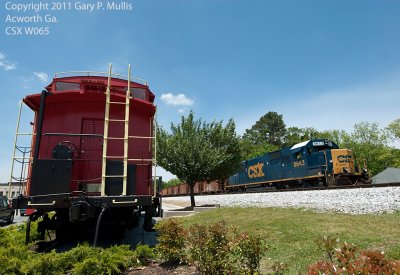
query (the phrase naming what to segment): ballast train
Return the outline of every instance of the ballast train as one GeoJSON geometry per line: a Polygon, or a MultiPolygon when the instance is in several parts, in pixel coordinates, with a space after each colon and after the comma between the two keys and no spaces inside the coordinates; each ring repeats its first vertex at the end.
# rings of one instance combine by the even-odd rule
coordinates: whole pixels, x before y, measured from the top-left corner
{"type": "MultiPolygon", "coordinates": [[[[273,188],[277,189],[316,186],[329,186],[350,185],[370,183],[368,172],[366,168],[361,169],[354,158],[352,150],[346,149],[339,149],[338,145],[332,141],[327,139],[315,139],[309,140],[251,159],[242,162],[241,170],[229,177],[223,185],[213,181],[209,186],[207,183],[198,183],[195,189],[198,193],[229,192],[273,188]]],[[[162,195],[169,195],[188,194],[187,189],[184,185],[171,187],[162,191],[162,195]]]]}
{"type": "MultiPolygon", "coordinates": [[[[73,228],[96,226],[95,239],[96,244],[100,225],[108,224],[120,235],[127,228],[132,228],[138,225],[141,212],[145,213],[144,227],[150,230],[155,209],[160,206],[160,199],[156,191],[156,179],[152,175],[155,117],[156,107],[153,103],[155,97],[146,83],[142,84],[131,80],[129,67],[128,76],[111,74],[111,63],[108,73],[73,73],[74,76],[56,76],[43,92],[26,96],[22,101],[35,113],[31,144],[28,157],[17,157],[14,152],[12,170],[18,171],[14,164],[21,162],[26,165],[27,177],[17,179],[11,171],[11,181],[18,181],[26,185],[24,194],[13,199],[13,207],[17,209],[36,209],[29,220],[41,219],[38,227],[42,234],[48,229],[56,230],[57,238],[64,238],[73,228]],[[56,214],[50,218],[48,213],[52,211],[56,214]]],[[[19,133],[17,125],[16,148],[22,148],[17,145],[19,133]]]]}

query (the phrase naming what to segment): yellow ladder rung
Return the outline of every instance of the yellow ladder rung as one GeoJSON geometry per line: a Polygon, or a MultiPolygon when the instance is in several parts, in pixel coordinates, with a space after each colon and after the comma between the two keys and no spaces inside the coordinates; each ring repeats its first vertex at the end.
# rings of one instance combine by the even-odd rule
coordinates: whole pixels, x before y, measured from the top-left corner
{"type": "Polygon", "coordinates": [[[119,159],[124,159],[124,156],[107,156],[104,158],[108,159],[106,158],[119,159]]]}
{"type": "Polygon", "coordinates": [[[119,122],[126,122],[126,120],[120,119],[108,119],[108,121],[119,122]]]}
{"type": "Polygon", "coordinates": [[[119,104],[124,105],[127,103],[125,102],[121,102],[109,101],[110,104],[119,104]]]}
{"type": "Polygon", "coordinates": [[[111,178],[122,178],[127,176],[124,175],[105,175],[102,177],[111,178]]]}
{"type": "Polygon", "coordinates": [[[154,139],[154,137],[139,136],[129,136],[129,138],[133,138],[144,139],[154,139]]]}
{"type": "Polygon", "coordinates": [[[114,137],[104,137],[104,139],[118,140],[123,140],[126,138],[114,137]]]}

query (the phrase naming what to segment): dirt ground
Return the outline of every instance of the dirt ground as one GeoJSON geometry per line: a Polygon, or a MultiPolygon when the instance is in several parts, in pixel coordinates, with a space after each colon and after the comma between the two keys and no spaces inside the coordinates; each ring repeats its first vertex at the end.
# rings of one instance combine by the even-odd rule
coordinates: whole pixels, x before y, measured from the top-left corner
{"type": "Polygon", "coordinates": [[[163,263],[151,263],[151,264],[145,267],[135,268],[131,268],[124,272],[123,275],[133,275],[137,274],[146,275],[170,275],[174,274],[191,275],[198,275],[200,274],[196,269],[194,266],[175,266],[167,265],[163,263]]]}

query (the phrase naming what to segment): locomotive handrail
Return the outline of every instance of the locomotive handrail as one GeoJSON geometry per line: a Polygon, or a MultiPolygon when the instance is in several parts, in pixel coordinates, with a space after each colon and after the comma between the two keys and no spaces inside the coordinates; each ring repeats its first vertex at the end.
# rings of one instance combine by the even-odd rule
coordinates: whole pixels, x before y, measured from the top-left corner
{"type": "MultiPolygon", "coordinates": [[[[108,72],[88,71],[69,71],[67,72],[58,72],[54,74],[55,79],[56,78],[59,78],[60,75],[71,75],[76,76],[77,74],[89,76],[108,76],[109,74],[108,72]]],[[[111,73],[111,76],[121,78],[123,78],[127,80],[129,79],[129,77],[126,75],[115,73],[111,73]]],[[[142,82],[143,82],[144,85],[148,86],[148,82],[146,80],[136,77],[130,77],[130,80],[136,80],[142,82]]]]}

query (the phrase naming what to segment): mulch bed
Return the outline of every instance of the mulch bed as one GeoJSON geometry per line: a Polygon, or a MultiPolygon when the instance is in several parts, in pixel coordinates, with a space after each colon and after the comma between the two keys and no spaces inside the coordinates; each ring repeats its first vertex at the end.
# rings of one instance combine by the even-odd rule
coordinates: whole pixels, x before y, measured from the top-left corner
{"type": "Polygon", "coordinates": [[[163,275],[180,274],[185,275],[197,275],[201,274],[197,271],[195,266],[181,265],[177,265],[165,263],[161,263],[153,262],[147,266],[138,268],[136,267],[129,268],[128,270],[123,273],[123,275],[132,275],[136,274],[149,275],[154,275],[158,274],[163,275]]]}

